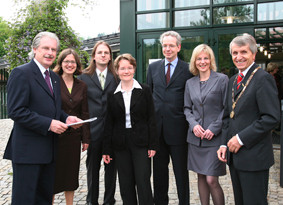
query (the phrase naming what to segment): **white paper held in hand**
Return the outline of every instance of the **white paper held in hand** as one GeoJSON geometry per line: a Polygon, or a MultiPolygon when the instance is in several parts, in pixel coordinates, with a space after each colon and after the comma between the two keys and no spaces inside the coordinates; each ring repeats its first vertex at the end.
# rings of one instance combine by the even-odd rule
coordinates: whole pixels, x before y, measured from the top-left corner
{"type": "Polygon", "coordinates": [[[84,123],[91,122],[97,119],[97,117],[93,117],[95,118],[92,118],[78,122],[69,124],[67,126],[69,127],[75,125],[84,123]]]}

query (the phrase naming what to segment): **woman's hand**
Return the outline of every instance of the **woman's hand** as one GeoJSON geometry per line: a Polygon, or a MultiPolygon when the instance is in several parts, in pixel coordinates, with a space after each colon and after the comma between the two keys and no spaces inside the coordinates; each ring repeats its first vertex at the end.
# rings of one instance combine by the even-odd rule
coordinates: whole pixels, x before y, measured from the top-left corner
{"type": "Polygon", "coordinates": [[[103,159],[106,164],[109,164],[112,159],[111,157],[110,159],[110,155],[103,155],[103,159]]]}
{"type": "Polygon", "coordinates": [[[156,153],[156,151],[154,150],[148,150],[148,156],[149,158],[154,157],[154,156],[156,153]]]}
{"type": "Polygon", "coordinates": [[[196,134],[194,135],[202,139],[204,138],[204,134],[205,130],[201,127],[203,126],[197,125],[195,125],[193,129],[193,133],[196,134]]]}
{"type": "Polygon", "coordinates": [[[207,140],[211,140],[213,138],[214,134],[215,133],[212,133],[208,128],[204,133],[204,138],[209,139],[207,140]]]}

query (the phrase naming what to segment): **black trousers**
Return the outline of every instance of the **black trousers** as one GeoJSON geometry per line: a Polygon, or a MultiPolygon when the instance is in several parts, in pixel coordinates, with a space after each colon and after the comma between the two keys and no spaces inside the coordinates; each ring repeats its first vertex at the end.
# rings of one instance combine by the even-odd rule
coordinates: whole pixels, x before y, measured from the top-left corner
{"type": "Polygon", "coordinates": [[[48,205],[52,204],[53,192],[54,181],[55,169],[55,163],[45,164],[20,164],[12,163],[13,169],[13,175],[12,198],[12,205],[48,205]]]}
{"type": "MultiPolygon", "coordinates": [[[[123,150],[114,150],[115,158],[118,170],[120,189],[121,196],[123,201],[123,205],[153,205],[153,199],[151,185],[150,181],[151,171],[151,160],[148,156],[148,147],[142,147],[138,146],[133,143],[132,138],[131,129],[127,129],[126,140],[127,148],[123,150]],[[136,199],[138,194],[138,200],[136,199]]],[[[112,160],[110,164],[114,161],[112,160]]]]}
{"type": "MultiPolygon", "coordinates": [[[[91,203],[93,205],[98,205],[99,191],[99,174],[101,165],[103,144],[102,140],[97,140],[99,141],[91,141],[91,142],[87,151],[86,168],[87,166],[87,184],[88,188],[87,199],[86,198],[87,203],[91,203]]],[[[117,170],[115,160],[111,160],[113,161],[109,164],[105,164],[104,162],[104,169],[105,173],[104,178],[105,187],[104,194],[104,202],[103,204],[111,205],[115,204],[115,197],[114,199],[116,186],[117,170]]]]}
{"type": "Polygon", "coordinates": [[[266,205],[268,204],[267,199],[268,188],[269,170],[257,171],[245,171],[237,170],[232,163],[229,167],[232,181],[234,196],[235,201],[235,205],[266,205]]]}
{"type": "Polygon", "coordinates": [[[179,205],[186,205],[190,204],[189,180],[189,176],[187,168],[187,159],[188,155],[187,152],[188,146],[186,142],[184,145],[167,145],[162,135],[160,142],[160,148],[157,152],[153,160],[153,171],[154,193],[154,201],[155,205],[168,205],[169,199],[168,195],[169,177],[169,170],[168,168],[170,160],[170,155],[172,160],[174,175],[175,175],[179,205]]]}

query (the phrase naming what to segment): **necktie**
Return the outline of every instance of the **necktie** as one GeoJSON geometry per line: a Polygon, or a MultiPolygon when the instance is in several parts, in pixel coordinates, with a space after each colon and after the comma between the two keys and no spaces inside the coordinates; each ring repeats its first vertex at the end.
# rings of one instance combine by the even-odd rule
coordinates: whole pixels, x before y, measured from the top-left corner
{"type": "Polygon", "coordinates": [[[44,73],[45,75],[45,80],[49,88],[52,95],[53,95],[53,91],[50,81],[50,77],[49,72],[47,69],[44,73]]]}
{"type": "Polygon", "coordinates": [[[241,82],[244,77],[243,73],[241,71],[238,75],[237,82],[237,89],[239,89],[241,82]]]}
{"type": "Polygon", "coordinates": [[[99,79],[102,89],[104,89],[105,83],[105,78],[103,74],[101,72],[99,75],[99,79]]]}
{"type": "Polygon", "coordinates": [[[166,74],[166,83],[168,86],[168,84],[170,80],[170,65],[172,64],[168,63],[167,66],[168,64],[168,68],[166,74]]]}

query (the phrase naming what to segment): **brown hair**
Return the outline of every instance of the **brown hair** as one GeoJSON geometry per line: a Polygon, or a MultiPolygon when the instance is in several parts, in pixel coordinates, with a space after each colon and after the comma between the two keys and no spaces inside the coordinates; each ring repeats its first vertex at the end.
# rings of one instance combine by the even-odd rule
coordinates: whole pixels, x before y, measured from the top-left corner
{"type": "Polygon", "coordinates": [[[64,60],[68,55],[72,54],[74,57],[77,65],[76,70],[73,74],[74,75],[80,75],[82,72],[82,66],[80,60],[80,58],[76,51],[70,48],[66,48],[68,49],[64,49],[59,55],[56,66],[54,66],[56,67],[52,70],[56,73],[60,75],[64,74],[63,73],[62,64],[64,60]]]}
{"type": "Polygon", "coordinates": [[[96,69],[96,63],[94,58],[95,56],[96,51],[99,45],[104,45],[108,47],[110,54],[110,61],[108,63],[107,67],[110,72],[116,77],[116,74],[113,69],[113,59],[112,52],[111,48],[107,42],[100,40],[102,41],[98,41],[94,46],[92,51],[91,58],[89,66],[85,69],[84,68],[83,73],[85,73],[89,75],[93,75],[96,69]]]}
{"type": "Polygon", "coordinates": [[[120,61],[122,60],[126,60],[129,61],[129,62],[134,68],[136,71],[136,60],[131,54],[127,53],[123,54],[122,54],[117,57],[114,62],[114,68],[117,73],[118,70],[120,61]]]}

